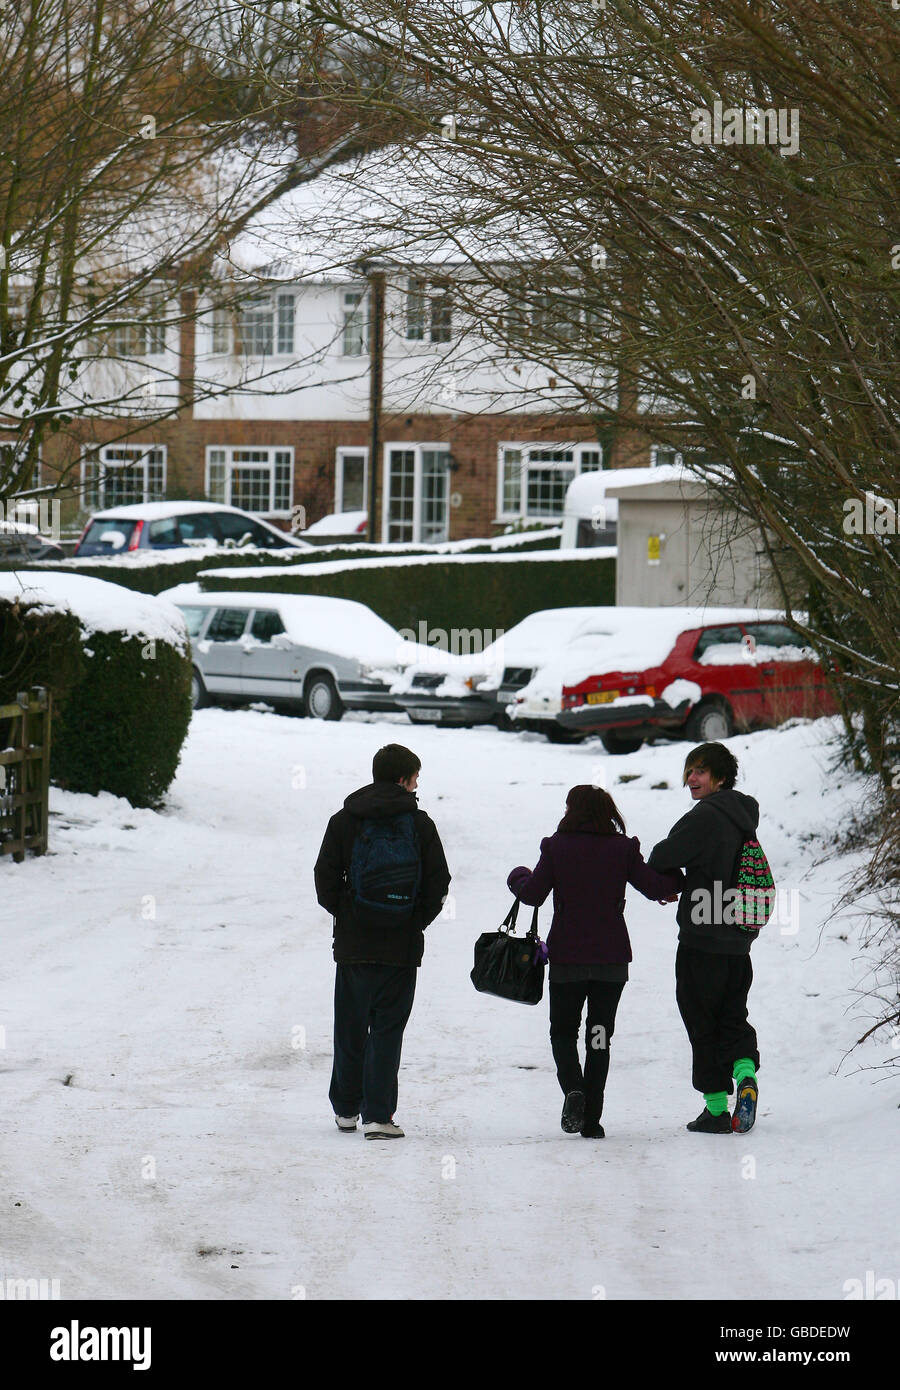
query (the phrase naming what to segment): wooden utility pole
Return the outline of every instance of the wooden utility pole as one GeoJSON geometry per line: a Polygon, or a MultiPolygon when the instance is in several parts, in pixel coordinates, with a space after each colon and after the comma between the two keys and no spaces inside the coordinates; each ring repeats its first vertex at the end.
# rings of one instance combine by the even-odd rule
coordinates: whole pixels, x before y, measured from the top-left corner
{"type": "Polygon", "coordinates": [[[364,263],[369,289],[370,408],[369,491],[367,540],[373,544],[376,539],[376,514],[378,498],[378,473],[381,411],[382,407],[385,285],[385,272],[368,263],[364,263]]]}

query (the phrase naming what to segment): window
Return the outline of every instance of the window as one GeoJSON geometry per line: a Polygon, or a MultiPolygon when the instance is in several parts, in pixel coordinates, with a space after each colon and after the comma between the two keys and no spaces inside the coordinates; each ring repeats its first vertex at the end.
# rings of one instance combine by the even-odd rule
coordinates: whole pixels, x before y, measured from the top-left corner
{"type": "Polygon", "coordinates": [[[452,340],[452,306],[448,291],[440,289],[430,295],[425,281],[414,277],[410,277],[407,290],[406,339],[414,341],[430,341],[434,343],[444,343],[452,340]]]}
{"type": "Polygon", "coordinates": [[[335,513],[367,510],[368,449],[338,448],[336,466],[335,513]]]}
{"type": "Polygon", "coordinates": [[[147,291],[133,303],[124,306],[120,312],[125,316],[130,316],[130,321],[122,321],[112,326],[108,341],[108,351],[113,357],[128,358],[155,356],[164,353],[166,349],[165,325],[157,321],[164,311],[164,305],[160,295],[147,291]]]}
{"type": "Polygon", "coordinates": [[[162,446],[130,445],[102,446],[82,459],[82,479],[84,506],[92,508],[100,508],[149,502],[164,499],[166,486],[166,448],[162,446]]]}
{"type": "Polygon", "coordinates": [[[583,472],[599,470],[602,466],[602,451],[597,444],[552,446],[501,445],[500,452],[499,506],[502,517],[518,517],[553,518],[562,516],[567,488],[574,478],[583,472]]]}
{"type": "Polygon", "coordinates": [[[683,455],[672,446],[666,445],[652,445],[650,452],[650,467],[657,467],[672,464],[681,465],[683,455]]]}
{"type": "Polygon", "coordinates": [[[240,352],[245,356],[269,356],[276,352],[280,355],[292,355],[294,348],[295,296],[291,293],[280,293],[243,303],[237,314],[237,338],[240,352]]]}
{"type": "Polygon", "coordinates": [[[150,522],[149,531],[149,543],[150,547],[164,548],[177,547],[181,544],[177,520],[173,517],[150,522]]]}
{"type": "Polygon", "coordinates": [[[359,356],[369,352],[368,311],[365,302],[365,290],[344,291],[343,301],[342,355],[347,356],[359,356]]]}
{"type": "Polygon", "coordinates": [[[779,649],[785,647],[792,647],[804,650],[809,650],[807,641],[797,632],[782,623],[759,623],[747,625],[746,630],[757,646],[779,649]]]}
{"type": "Polygon", "coordinates": [[[582,310],[578,299],[572,294],[557,292],[543,292],[536,297],[532,307],[532,321],[535,331],[552,342],[575,343],[581,338],[582,326],[582,310]]]}
{"type": "Polygon", "coordinates": [[[291,514],[293,482],[293,449],[212,447],[207,449],[206,490],[209,500],[242,508],[247,511],[270,514],[291,514]]]}
{"type": "Polygon", "coordinates": [[[278,548],[284,543],[266,527],[249,517],[227,512],[218,512],[216,516],[216,522],[226,543],[245,544],[266,548],[278,548]]]}
{"type": "Polygon", "coordinates": [[[450,453],[446,444],[422,444],[409,447],[386,446],[387,498],[383,521],[383,540],[390,542],[432,543],[447,540],[449,528],[449,474],[450,453]]]}
{"type": "Polygon", "coordinates": [[[181,610],[184,616],[188,635],[191,637],[198,637],[202,628],[203,622],[209,610],[203,607],[181,606],[181,610]]]}
{"type": "Polygon", "coordinates": [[[215,614],[206,632],[206,640],[222,642],[236,641],[243,634],[248,615],[248,610],[228,608],[221,608],[216,610],[215,614]]]}
{"type": "Polygon", "coordinates": [[[730,646],[735,644],[740,645],[743,639],[743,633],[741,628],[737,626],[706,629],[701,635],[693,654],[693,660],[698,661],[711,648],[717,646],[730,646]]]}
{"type": "Polygon", "coordinates": [[[202,542],[211,541],[218,545],[219,538],[214,518],[211,514],[199,512],[182,513],[178,518],[180,534],[183,542],[188,544],[196,542],[202,542]]]}
{"type": "Polygon", "coordinates": [[[277,610],[256,610],[251,625],[251,635],[261,642],[270,642],[274,636],[285,632],[285,627],[277,610]]]}
{"type": "Polygon", "coordinates": [[[411,277],[408,282],[407,299],[407,317],[406,336],[408,340],[425,340],[425,315],[426,305],[425,286],[423,281],[411,277]]]}
{"type": "Polygon", "coordinates": [[[212,313],[210,322],[211,334],[210,350],[212,355],[228,354],[231,350],[231,317],[229,311],[223,308],[215,308],[212,313]]]}

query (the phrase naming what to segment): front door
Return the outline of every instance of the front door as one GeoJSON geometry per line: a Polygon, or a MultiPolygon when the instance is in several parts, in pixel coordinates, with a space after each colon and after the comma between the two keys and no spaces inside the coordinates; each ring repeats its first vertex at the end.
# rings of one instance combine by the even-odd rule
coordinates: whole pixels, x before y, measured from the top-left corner
{"type": "Polygon", "coordinates": [[[449,449],[445,446],[421,446],[403,447],[389,446],[387,450],[387,503],[383,528],[384,538],[387,542],[438,543],[447,540],[449,531],[449,449]]]}

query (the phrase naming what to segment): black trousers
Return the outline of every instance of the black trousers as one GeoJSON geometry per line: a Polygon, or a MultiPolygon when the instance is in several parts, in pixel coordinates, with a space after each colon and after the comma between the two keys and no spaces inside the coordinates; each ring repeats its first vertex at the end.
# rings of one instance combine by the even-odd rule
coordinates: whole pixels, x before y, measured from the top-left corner
{"type": "Polygon", "coordinates": [[[416,985],[417,967],[373,964],[336,964],[334,1003],[334,1060],[329,1096],[335,1114],[349,1117],[360,1114],[363,1122],[388,1123],[393,1116],[397,1105],[399,1068],[404,1030],[412,1009],[416,985]]]}
{"type": "Polygon", "coordinates": [[[565,1095],[576,1089],[585,1092],[585,1121],[599,1120],[602,1114],[605,1088],[609,1067],[609,1045],[614,1029],[616,1013],[624,982],[584,981],[549,985],[550,1025],[551,1046],[560,1086],[565,1095]],[[585,1030],[586,1058],[583,1070],[579,1059],[578,1044],[582,1013],[587,1001],[587,1016],[585,1030]]]}
{"type": "Polygon", "coordinates": [[[679,944],[676,953],[676,1001],[691,1043],[693,1056],[692,1083],[695,1089],[705,1093],[721,1092],[732,1093],[733,1062],[744,1057],[752,1059],[756,1068],[760,1065],[756,1032],[748,1020],[747,999],[753,976],[750,954],[737,956],[700,951],[679,944]]]}

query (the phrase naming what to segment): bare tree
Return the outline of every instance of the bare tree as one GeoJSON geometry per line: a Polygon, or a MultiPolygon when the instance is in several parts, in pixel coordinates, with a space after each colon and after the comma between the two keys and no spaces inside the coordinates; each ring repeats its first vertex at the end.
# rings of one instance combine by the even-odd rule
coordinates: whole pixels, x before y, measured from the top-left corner
{"type": "Polygon", "coordinates": [[[415,199],[399,194],[387,216],[417,247],[429,236],[450,242],[473,273],[457,277],[453,288],[487,341],[544,369],[549,397],[611,431],[647,430],[686,453],[716,488],[761,528],[789,610],[821,651],[843,705],[849,758],[881,779],[881,841],[870,868],[890,901],[897,885],[884,866],[900,861],[900,611],[897,324],[900,242],[896,231],[897,59],[895,13],[880,0],[796,0],[777,6],[746,0],[699,6],[668,0],[514,0],[315,0],[319,17],[365,43],[408,77],[387,98],[418,138],[405,166],[417,181],[415,199]]]}
{"type": "MultiPolygon", "coordinates": [[[[321,94],[321,74],[334,69],[329,44],[341,50],[336,70],[348,66],[348,43],[307,20],[302,4],[251,5],[228,0],[187,5],[181,0],[22,0],[4,9],[0,35],[2,152],[0,156],[0,501],[33,490],[34,469],[50,437],[69,431],[75,445],[96,422],[106,422],[105,440],[122,438],[226,388],[183,371],[177,344],[182,325],[193,323],[202,296],[232,312],[261,286],[255,276],[221,274],[229,243],[268,205],[348,156],[393,138],[393,127],[321,94]]],[[[358,90],[381,78],[355,44],[358,90]]],[[[242,386],[273,390],[266,368],[245,368],[242,386]]],[[[54,492],[66,487],[65,475],[52,483],[54,492]]]]}

